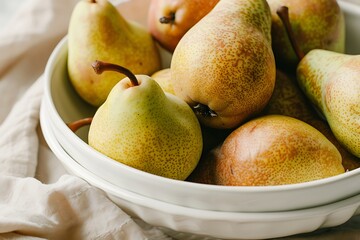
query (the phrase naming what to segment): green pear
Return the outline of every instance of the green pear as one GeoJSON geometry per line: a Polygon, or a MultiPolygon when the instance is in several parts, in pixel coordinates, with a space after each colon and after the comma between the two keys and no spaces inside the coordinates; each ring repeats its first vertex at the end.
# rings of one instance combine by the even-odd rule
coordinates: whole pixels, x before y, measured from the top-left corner
{"type": "Polygon", "coordinates": [[[338,141],[349,151],[356,156],[360,158],[360,65],[360,55],[351,55],[338,53],[326,50],[317,49],[309,52],[300,62],[297,69],[297,80],[302,90],[314,105],[325,117],[338,141]]]}
{"type": "Polygon", "coordinates": [[[157,175],[174,179],[183,180],[187,178],[197,165],[202,153],[202,135],[199,122],[191,108],[181,99],[171,94],[165,93],[153,79],[145,75],[135,75],[117,65],[97,61],[94,67],[98,73],[107,70],[114,70],[124,73],[129,76],[116,84],[109,94],[104,104],[99,107],[94,116],[89,130],[88,141],[90,146],[107,156],[126,165],[157,175]]]}
{"type": "Polygon", "coordinates": [[[264,115],[275,114],[289,116],[303,121],[309,124],[318,130],[331,141],[341,154],[342,158],[342,164],[346,170],[352,170],[360,167],[360,158],[356,157],[344,148],[335,137],[328,123],[320,117],[299,87],[296,81],[296,75],[287,74],[277,69],[275,88],[272,96],[266,108],[263,112],[264,115]]]}
{"type": "Polygon", "coordinates": [[[142,26],[134,22],[124,19],[117,9],[110,3],[106,0],[81,0],[75,7],[72,13],[68,30],[68,71],[71,82],[75,89],[84,100],[95,106],[99,106],[104,102],[113,86],[119,81],[119,76],[112,72],[104,73],[106,77],[101,77],[95,74],[91,67],[91,63],[96,59],[104,60],[115,63],[130,69],[136,74],[141,74],[150,75],[161,68],[161,61],[159,51],[150,33],[142,26]]]}
{"type": "Polygon", "coordinates": [[[306,182],[325,178],[344,173],[344,169],[341,163],[341,155],[334,145],[322,134],[317,130],[308,124],[295,118],[281,115],[269,115],[250,120],[235,130],[226,138],[219,151],[213,155],[213,170],[209,170],[214,174],[212,181],[218,185],[247,186],[261,186],[291,184],[306,182]]]}
{"type": "Polygon", "coordinates": [[[184,100],[193,108],[202,124],[214,128],[233,128],[260,112],[265,106],[270,98],[273,91],[275,79],[275,61],[271,46],[271,16],[269,6],[265,0],[227,0],[221,1],[183,36],[174,51],[171,63],[171,80],[175,94],[184,100]]]}
{"type": "Polygon", "coordinates": [[[289,9],[289,13],[290,23],[293,29],[294,35],[298,42],[299,47],[305,54],[313,49],[325,49],[342,53],[345,51],[345,23],[343,14],[336,0],[303,0],[299,1],[287,0],[267,0],[271,9],[272,15],[272,46],[278,67],[295,69],[299,61],[292,47],[282,22],[277,13],[278,8],[282,6],[287,6],[289,9]]]}

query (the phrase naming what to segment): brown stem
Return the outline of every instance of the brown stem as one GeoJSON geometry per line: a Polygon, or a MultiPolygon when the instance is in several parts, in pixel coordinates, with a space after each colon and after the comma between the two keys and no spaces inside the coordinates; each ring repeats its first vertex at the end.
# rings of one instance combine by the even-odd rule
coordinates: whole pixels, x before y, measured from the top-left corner
{"type": "Polygon", "coordinates": [[[84,118],[67,124],[68,127],[74,132],[75,132],[82,127],[88,125],[90,125],[93,119],[94,118],[90,117],[88,118],[84,118]]]}
{"type": "Polygon", "coordinates": [[[296,41],[294,33],[292,27],[290,23],[289,16],[289,11],[288,7],[284,6],[282,6],[277,9],[277,14],[281,20],[284,26],[291,44],[299,60],[299,61],[305,56],[304,52],[300,49],[298,42],[296,41]]]}
{"type": "Polygon", "coordinates": [[[135,75],[129,70],[128,69],[118,65],[110,63],[104,62],[97,60],[91,64],[94,70],[97,74],[101,74],[105,71],[116,71],[125,75],[129,78],[133,86],[138,86],[139,84],[137,79],[135,75]]]}
{"type": "Polygon", "coordinates": [[[175,14],[176,13],[172,12],[171,11],[170,16],[164,16],[159,19],[159,22],[163,24],[167,24],[172,23],[175,21],[175,14]]]}

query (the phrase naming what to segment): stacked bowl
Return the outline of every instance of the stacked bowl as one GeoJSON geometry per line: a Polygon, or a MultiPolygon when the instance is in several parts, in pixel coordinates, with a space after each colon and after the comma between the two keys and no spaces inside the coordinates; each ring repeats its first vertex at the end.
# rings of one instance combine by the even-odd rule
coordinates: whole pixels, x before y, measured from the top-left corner
{"type": "MultiPolygon", "coordinates": [[[[215,186],[174,180],[150,174],[130,167],[115,161],[96,151],[87,144],[88,127],[85,127],[74,133],[67,127],[66,123],[86,117],[93,116],[96,110],[81,99],[72,87],[67,74],[67,38],[65,37],[54,50],[48,61],[45,72],[45,93],[42,103],[40,120],[44,136],[49,146],[67,170],[71,173],[82,178],[91,184],[105,191],[111,199],[130,215],[141,219],[148,223],[162,228],[170,234],[180,236],[185,239],[196,236],[196,238],[247,239],[272,238],[285,236],[313,231],[320,228],[340,225],[356,214],[360,213],[360,169],[356,169],[337,176],[310,182],[289,185],[258,187],[215,186]]],[[[347,52],[360,54],[360,6],[340,1],[339,2],[345,14],[347,29],[347,52]]]]}

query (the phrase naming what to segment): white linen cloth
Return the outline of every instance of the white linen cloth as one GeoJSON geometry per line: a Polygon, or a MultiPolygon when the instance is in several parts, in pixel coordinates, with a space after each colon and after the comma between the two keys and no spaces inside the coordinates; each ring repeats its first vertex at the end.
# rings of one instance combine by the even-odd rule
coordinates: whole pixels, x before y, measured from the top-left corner
{"type": "MultiPolygon", "coordinates": [[[[68,22],[73,8],[78,0],[27,0],[22,2],[17,10],[0,30],[0,167],[0,239],[160,239],[173,239],[157,228],[148,225],[141,221],[130,217],[107,198],[106,194],[101,190],[94,187],[77,177],[68,175],[42,138],[42,134],[39,125],[39,112],[43,89],[42,75],[47,60],[54,47],[67,32],[68,22]]],[[[360,233],[360,217],[354,217],[347,223],[339,227],[320,231],[309,235],[288,237],[292,239],[336,239],[340,237],[346,239],[359,239],[360,233]]]]}

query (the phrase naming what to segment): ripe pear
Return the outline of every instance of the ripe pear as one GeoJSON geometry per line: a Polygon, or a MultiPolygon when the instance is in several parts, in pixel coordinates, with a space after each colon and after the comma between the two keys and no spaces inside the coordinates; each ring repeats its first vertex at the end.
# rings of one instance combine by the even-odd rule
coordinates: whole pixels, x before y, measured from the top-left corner
{"type": "Polygon", "coordinates": [[[98,73],[108,70],[114,70],[124,73],[129,76],[116,84],[109,94],[104,104],[99,107],[94,116],[89,130],[88,141],[90,146],[107,156],[126,165],[157,175],[174,179],[183,180],[187,178],[196,166],[200,158],[202,150],[202,138],[200,125],[194,113],[186,103],[172,94],[164,93],[160,86],[147,75],[135,75],[117,65],[97,61],[94,67],[98,73]]]}
{"type": "Polygon", "coordinates": [[[268,104],[262,113],[266,115],[273,114],[285,115],[288,116],[293,117],[308,123],[314,119],[318,119],[320,118],[312,107],[309,103],[306,97],[301,90],[297,84],[295,74],[288,73],[277,69],[276,73],[276,77],[275,86],[272,96],[268,104]]]}
{"type": "Polygon", "coordinates": [[[148,28],[150,32],[163,48],[172,53],[183,35],[212,9],[220,0],[151,0],[148,15],[148,28]]]}
{"type": "Polygon", "coordinates": [[[265,0],[228,0],[220,2],[204,17],[183,36],[176,48],[172,57],[171,66],[172,75],[171,79],[176,95],[183,99],[193,108],[202,124],[215,128],[235,128],[243,122],[261,111],[268,102],[273,91],[275,79],[275,62],[271,46],[271,18],[269,6],[265,0]]]}
{"type": "Polygon", "coordinates": [[[151,79],[152,78],[160,85],[164,92],[175,94],[170,80],[171,76],[171,69],[169,68],[165,68],[158,71],[151,75],[151,79]]]}
{"type": "Polygon", "coordinates": [[[215,178],[216,175],[215,170],[216,172],[215,164],[220,152],[221,147],[221,143],[209,151],[202,155],[202,156],[199,162],[194,170],[189,176],[189,177],[185,180],[190,182],[206,184],[217,185],[215,178]]]}
{"type": "Polygon", "coordinates": [[[291,184],[306,182],[329,177],[344,173],[344,169],[341,163],[341,155],[334,145],[323,135],[317,130],[306,123],[295,118],[279,115],[269,115],[254,119],[242,125],[230,134],[223,143],[215,161],[214,180],[216,184],[221,185],[244,186],[261,186],[291,184]]]}
{"type": "Polygon", "coordinates": [[[84,100],[94,106],[98,107],[104,102],[113,86],[119,81],[119,75],[112,72],[104,73],[105,77],[101,77],[94,73],[91,67],[91,63],[96,59],[104,60],[115,63],[130,69],[136,74],[143,74],[150,75],[161,68],[161,61],[159,51],[150,33],[142,26],[135,22],[124,19],[117,9],[107,0],[82,0],[74,7],[71,17],[68,30],[68,71],[71,82],[78,93],[84,100]]]}
{"type": "Polygon", "coordinates": [[[294,35],[298,42],[300,48],[305,54],[313,49],[325,49],[342,53],[345,51],[345,23],[343,14],[336,0],[304,0],[300,1],[286,0],[267,0],[271,9],[272,15],[272,45],[275,57],[279,67],[284,68],[282,69],[289,68],[295,69],[299,61],[292,47],[282,22],[277,14],[278,7],[287,6],[289,9],[289,13],[290,23],[293,29],[294,35]]]}
{"type": "Polygon", "coordinates": [[[318,110],[323,114],[330,126],[335,136],[342,145],[350,152],[359,158],[360,156],[360,63],[360,55],[351,55],[338,53],[326,50],[317,49],[309,52],[300,62],[297,69],[297,80],[302,90],[318,110]]]}
{"type": "Polygon", "coordinates": [[[309,124],[325,135],[329,141],[331,141],[341,154],[342,158],[342,164],[346,170],[352,170],[360,167],[360,158],[356,157],[348,151],[341,145],[332,132],[330,127],[326,121],[320,117],[299,87],[296,81],[296,76],[277,70],[276,80],[274,92],[266,108],[263,112],[264,115],[275,114],[285,115],[296,118],[309,124]]]}

